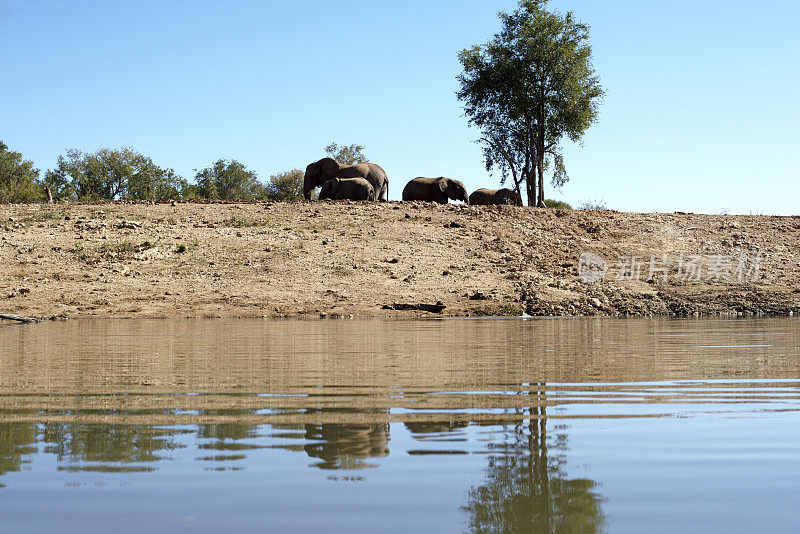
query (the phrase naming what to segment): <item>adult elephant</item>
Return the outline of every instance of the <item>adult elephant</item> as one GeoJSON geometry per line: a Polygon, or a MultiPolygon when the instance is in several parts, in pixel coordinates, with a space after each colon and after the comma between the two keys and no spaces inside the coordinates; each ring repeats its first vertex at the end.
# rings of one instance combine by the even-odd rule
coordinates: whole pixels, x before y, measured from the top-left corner
{"type": "Polygon", "coordinates": [[[469,200],[465,186],[462,181],[444,177],[433,178],[423,177],[418,177],[409,181],[406,185],[402,193],[402,200],[407,201],[413,201],[415,200],[436,202],[442,204],[447,204],[449,199],[456,200],[460,200],[468,204],[469,200]]]}
{"type": "Polygon", "coordinates": [[[335,177],[344,178],[362,178],[367,180],[373,187],[375,194],[375,200],[388,201],[388,178],[385,171],[378,165],[373,163],[361,163],[353,165],[342,165],[333,158],[327,157],[308,165],[304,176],[303,191],[305,199],[309,200],[311,191],[316,187],[320,187],[327,181],[335,177]]]}
{"type": "Polygon", "coordinates": [[[374,188],[366,179],[360,178],[339,178],[335,177],[327,181],[322,185],[319,197],[320,200],[330,199],[333,200],[353,200],[357,201],[366,200],[375,200],[374,188]]]}
{"type": "Polygon", "coordinates": [[[515,191],[509,188],[493,189],[482,188],[473,192],[469,197],[469,203],[472,205],[511,205],[522,206],[522,200],[520,195],[515,191]]]}

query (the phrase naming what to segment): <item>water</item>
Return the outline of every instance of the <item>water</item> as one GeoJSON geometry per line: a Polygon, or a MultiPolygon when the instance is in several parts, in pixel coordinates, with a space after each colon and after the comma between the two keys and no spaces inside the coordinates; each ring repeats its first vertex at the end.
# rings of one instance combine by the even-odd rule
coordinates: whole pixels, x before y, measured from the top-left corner
{"type": "Polygon", "coordinates": [[[103,320],[0,327],[0,532],[164,531],[169,532],[753,532],[797,532],[800,478],[800,322],[792,319],[714,320],[614,320],[610,319],[454,320],[421,321],[103,320]]]}

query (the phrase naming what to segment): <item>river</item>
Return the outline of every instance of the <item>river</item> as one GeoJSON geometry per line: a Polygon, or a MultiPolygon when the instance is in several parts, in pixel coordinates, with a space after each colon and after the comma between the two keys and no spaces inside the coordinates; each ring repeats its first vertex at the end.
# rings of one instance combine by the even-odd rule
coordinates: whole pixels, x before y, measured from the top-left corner
{"type": "Polygon", "coordinates": [[[561,319],[329,320],[80,320],[0,328],[0,531],[7,532],[450,532],[797,532],[800,469],[800,322],[795,319],[561,319]]]}

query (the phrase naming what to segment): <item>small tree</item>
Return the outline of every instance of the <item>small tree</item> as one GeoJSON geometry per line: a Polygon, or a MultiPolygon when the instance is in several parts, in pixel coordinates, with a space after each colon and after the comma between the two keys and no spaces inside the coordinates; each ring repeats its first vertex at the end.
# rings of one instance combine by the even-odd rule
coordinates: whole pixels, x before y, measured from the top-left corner
{"type": "Polygon", "coordinates": [[[251,200],[265,197],[264,186],[258,181],[256,173],[247,169],[244,165],[235,160],[228,161],[220,159],[212,165],[198,172],[195,177],[197,195],[201,198],[227,200],[251,200]]]}
{"type": "Polygon", "coordinates": [[[102,148],[93,153],[84,153],[76,149],[68,149],[65,156],[59,155],[56,169],[46,172],[45,185],[50,188],[54,199],[79,200],[116,200],[121,199],[159,201],[178,197],[187,183],[172,170],[162,169],[149,158],[137,152],[131,146],[118,149],[102,148]]]}
{"type": "Polygon", "coordinates": [[[266,185],[266,197],[271,200],[282,201],[294,201],[303,199],[303,184],[304,172],[298,168],[287,171],[270,176],[269,181],[266,185]]]}
{"type": "Polygon", "coordinates": [[[347,146],[340,146],[335,143],[332,143],[325,148],[326,153],[341,164],[347,165],[351,165],[368,161],[363,152],[365,145],[352,144],[347,146]]]}
{"type": "Polygon", "coordinates": [[[8,147],[4,142],[0,141],[0,203],[16,203],[40,201],[44,198],[43,187],[39,180],[39,170],[35,168],[32,161],[24,160],[21,153],[10,151],[8,147]]]}
{"type": "Polygon", "coordinates": [[[462,102],[470,123],[483,131],[479,140],[484,146],[484,154],[487,170],[497,167],[501,174],[501,184],[511,175],[516,189],[526,185],[529,205],[544,206],[544,173],[550,160],[553,167],[553,185],[560,188],[568,179],[559,143],[565,136],[577,142],[597,117],[597,108],[603,92],[593,67],[589,39],[589,27],[576,21],[572,12],[563,15],[545,10],[546,0],[520,0],[518,9],[512,13],[499,12],[503,28],[488,44],[462,50],[458,55],[464,71],[458,78],[461,88],[457,95],[462,102]]]}

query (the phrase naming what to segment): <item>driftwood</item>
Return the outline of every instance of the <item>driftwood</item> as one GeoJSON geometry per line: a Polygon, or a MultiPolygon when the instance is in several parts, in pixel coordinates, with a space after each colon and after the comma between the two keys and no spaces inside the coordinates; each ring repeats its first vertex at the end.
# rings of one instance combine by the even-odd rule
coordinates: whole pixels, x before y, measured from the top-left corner
{"type": "Polygon", "coordinates": [[[36,318],[32,318],[18,315],[10,314],[0,313],[0,319],[4,319],[8,320],[17,321],[23,323],[34,323],[41,322],[41,319],[36,318]]]}
{"type": "Polygon", "coordinates": [[[417,310],[435,313],[441,313],[446,306],[439,302],[435,304],[419,304],[397,303],[389,305],[384,305],[382,309],[401,310],[417,310]]]}

